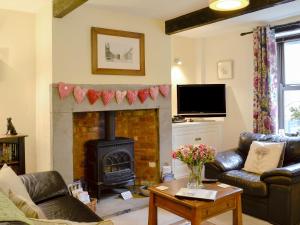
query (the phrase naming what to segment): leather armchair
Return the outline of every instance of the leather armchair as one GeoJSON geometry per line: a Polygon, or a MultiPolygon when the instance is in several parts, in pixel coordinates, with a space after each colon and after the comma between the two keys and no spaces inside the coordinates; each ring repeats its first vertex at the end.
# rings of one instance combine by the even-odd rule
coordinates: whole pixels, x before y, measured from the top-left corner
{"type": "Polygon", "coordinates": [[[70,195],[67,187],[63,179],[59,173],[55,171],[50,171],[48,172],[43,172],[21,175],[20,177],[22,181],[25,185],[29,194],[32,199],[42,210],[45,214],[48,219],[60,219],[69,220],[77,222],[97,222],[103,220],[99,217],[84,204],[82,202],[70,195]]]}
{"type": "Polygon", "coordinates": [[[208,178],[216,178],[225,183],[243,188],[242,200],[243,212],[267,221],[272,224],[281,225],[296,225],[300,224],[300,137],[283,137],[275,135],[267,135],[251,133],[241,133],[239,143],[237,148],[218,153],[214,162],[205,164],[205,176],[208,178]],[[251,144],[253,140],[268,142],[286,142],[284,156],[283,167],[268,171],[260,175],[248,172],[243,170],[244,164],[248,154],[251,144]]]}

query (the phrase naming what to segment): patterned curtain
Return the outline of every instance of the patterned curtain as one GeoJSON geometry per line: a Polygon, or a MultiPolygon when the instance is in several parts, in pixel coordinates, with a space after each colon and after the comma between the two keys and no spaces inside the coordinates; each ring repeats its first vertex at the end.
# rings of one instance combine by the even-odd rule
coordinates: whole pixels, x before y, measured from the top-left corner
{"type": "Polygon", "coordinates": [[[277,107],[278,101],[278,95],[277,90],[278,86],[277,81],[277,49],[276,45],[275,34],[273,30],[271,30],[269,26],[265,27],[258,27],[254,30],[253,34],[254,40],[254,98],[253,129],[255,133],[271,134],[277,131],[277,118],[278,111],[277,107]]]}

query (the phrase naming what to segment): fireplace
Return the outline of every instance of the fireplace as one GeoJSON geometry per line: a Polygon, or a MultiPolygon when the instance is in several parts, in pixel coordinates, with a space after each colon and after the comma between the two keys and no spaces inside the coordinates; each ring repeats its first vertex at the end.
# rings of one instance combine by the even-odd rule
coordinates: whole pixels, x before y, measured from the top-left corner
{"type": "Polygon", "coordinates": [[[115,137],[115,111],[105,111],[105,139],[100,139],[87,141],[85,144],[86,154],[85,159],[86,163],[85,176],[84,178],[87,183],[90,194],[94,197],[100,198],[101,189],[127,185],[133,185],[135,177],[134,170],[134,140],[126,137],[115,137]]]}
{"type": "MultiPolygon", "coordinates": [[[[94,140],[105,139],[105,111],[115,111],[115,133],[117,137],[127,137],[134,141],[134,167],[135,183],[138,185],[145,185],[155,183],[159,181],[160,167],[166,163],[171,163],[171,96],[165,97],[159,95],[155,101],[149,98],[143,104],[137,100],[135,104],[131,105],[125,100],[118,105],[114,100],[108,105],[104,106],[100,101],[92,105],[86,99],[80,104],[76,103],[72,95],[62,100],[58,94],[57,87],[54,83],[52,90],[52,128],[53,137],[52,141],[53,153],[53,168],[61,173],[67,184],[75,180],[84,179],[85,175],[86,162],[85,158],[86,154],[84,147],[85,143],[90,140],[94,140]]],[[[136,90],[149,88],[153,85],[86,85],[81,84],[81,88],[101,90],[136,90]]]]}

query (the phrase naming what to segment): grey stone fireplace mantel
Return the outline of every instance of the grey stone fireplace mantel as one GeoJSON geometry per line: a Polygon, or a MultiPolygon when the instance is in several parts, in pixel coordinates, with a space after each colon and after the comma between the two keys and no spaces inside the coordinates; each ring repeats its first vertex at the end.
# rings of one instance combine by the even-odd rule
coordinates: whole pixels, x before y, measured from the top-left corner
{"type": "MultiPolygon", "coordinates": [[[[128,110],[151,109],[158,109],[159,131],[159,137],[160,167],[165,163],[169,163],[171,166],[172,127],[171,118],[171,89],[169,94],[166,98],[159,94],[157,100],[153,101],[150,97],[142,104],[139,99],[132,105],[129,104],[126,98],[121,104],[117,104],[114,98],[107,106],[104,106],[100,99],[93,105],[90,104],[87,98],[80,104],[76,103],[72,93],[69,96],[62,100],[60,99],[58,91],[57,84],[53,84],[51,88],[52,94],[52,105],[51,120],[52,129],[53,169],[59,171],[62,175],[65,181],[69,183],[73,181],[73,113],[80,112],[109,111],[128,110]]],[[[157,85],[94,85],[76,84],[82,88],[100,90],[137,90],[151,87],[157,85]]]]}

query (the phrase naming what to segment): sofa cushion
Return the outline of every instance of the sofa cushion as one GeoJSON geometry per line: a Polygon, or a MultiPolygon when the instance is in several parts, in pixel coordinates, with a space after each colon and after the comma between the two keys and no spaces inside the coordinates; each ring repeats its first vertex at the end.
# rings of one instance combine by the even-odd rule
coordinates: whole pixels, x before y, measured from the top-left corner
{"type": "Polygon", "coordinates": [[[84,204],[77,199],[69,195],[64,195],[66,196],[62,196],[50,199],[50,200],[43,202],[37,205],[42,209],[48,219],[62,219],[80,222],[96,222],[101,221],[100,217],[99,217],[84,204]]]}
{"type": "Polygon", "coordinates": [[[57,196],[69,195],[69,192],[65,183],[61,176],[58,172],[54,171],[49,171],[47,172],[42,172],[30,174],[21,175],[20,177],[22,181],[25,185],[28,192],[32,200],[37,204],[52,198],[59,197],[57,196]]]}
{"type": "Polygon", "coordinates": [[[23,213],[23,212],[18,209],[8,198],[5,194],[0,191],[0,223],[3,222],[8,222],[8,224],[12,224],[13,222],[14,221],[22,223],[31,225],[33,223],[27,219],[23,213]]]}
{"type": "Polygon", "coordinates": [[[16,174],[10,167],[5,164],[1,169],[0,172],[0,189],[7,197],[9,194],[9,192],[10,190],[16,194],[23,197],[25,199],[29,202],[33,202],[32,201],[26,189],[26,188],[20,179],[16,174]]]}
{"type": "Polygon", "coordinates": [[[221,174],[219,178],[221,182],[222,182],[235,186],[242,188],[244,194],[255,196],[259,196],[264,197],[268,195],[268,191],[266,183],[260,181],[260,175],[241,170],[231,170],[233,171],[228,171],[221,174]]]}
{"type": "MultiPolygon", "coordinates": [[[[249,152],[243,169],[249,172],[260,174],[264,173],[265,171],[272,170],[278,167],[281,158],[283,154],[285,143],[281,142],[279,143],[267,142],[263,142],[253,141],[250,147],[250,151],[249,152]]],[[[282,166],[282,161],[284,160],[281,160],[280,166],[282,166]]]]}
{"type": "Polygon", "coordinates": [[[17,195],[10,190],[9,193],[9,199],[24,213],[27,218],[33,218],[42,219],[46,219],[45,215],[44,214],[39,207],[32,202],[33,201],[28,201],[21,196],[17,195]]]}

